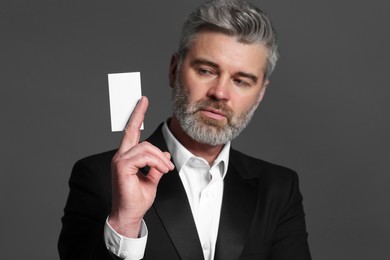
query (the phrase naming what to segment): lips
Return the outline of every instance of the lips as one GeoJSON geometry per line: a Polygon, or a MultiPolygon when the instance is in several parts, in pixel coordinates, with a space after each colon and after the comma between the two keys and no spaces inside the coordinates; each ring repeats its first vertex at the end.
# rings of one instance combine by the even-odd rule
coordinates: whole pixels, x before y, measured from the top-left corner
{"type": "Polygon", "coordinates": [[[226,113],[224,111],[215,109],[213,108],[206,108],[202,110],[207,111],[221,116],[226,117],[226,113]]]}
{"type": "Polygon", "coordinates": [[[209,107],[207,108],[201,109],[202,114],[203,114],[208,117],[211,118],[218,120],[222,120],[226,118],[227,117],[225,112],[221,110],[216,109],[209,107]]]}

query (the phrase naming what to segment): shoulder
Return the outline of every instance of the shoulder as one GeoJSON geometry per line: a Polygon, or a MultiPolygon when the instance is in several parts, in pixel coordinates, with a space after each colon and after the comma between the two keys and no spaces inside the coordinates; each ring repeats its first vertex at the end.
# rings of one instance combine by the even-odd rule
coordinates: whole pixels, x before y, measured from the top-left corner
{"type": "Polygon", "coordinates": [[[111,170],[111,161],[117,150],[111,150],[104,152],[88,156],[79,160],[74,164],[72,172],[72,178],[76,178],[81,175],[85,177],[90,176],[95,178],[96,176],[101,177],[110,177],[111,170]]]}
{"type": "Polygon", "coordinates": [[[90,168],[100,168],[103,166],[110,165],[111,161],[117,150],[115,149],[116,150],[112,150],[92,155],[83,158],[79,160],[74,164],[77,166],[82,166],[90,168]]]}
{"type": "Polygon", "coordinates": [[[285,183],[289,183],[293,182],[297,180],[297,173],[293,170],[289,168],[266,161],[261,159],[255,158],[233,149],[231,149],[230,156],[230,163],[242,174],[244,178],[253,179],[251,178],[260,179],[269,182],[285,183]]]}
{"type": "Polygon", "coordinates": [[[297,173],[293,170],[289,168],[252,157],[232,149],[230,154],[231,158],[229,167],[234,167],[239,174],[244,178],[256,184],[262,192],[260,194],[267,194],[267,197],[280,202],[284,205],[285,202],[292,199],[295,201],[301,201],[302,197],[299,190],[299,181],[297,173]]]}

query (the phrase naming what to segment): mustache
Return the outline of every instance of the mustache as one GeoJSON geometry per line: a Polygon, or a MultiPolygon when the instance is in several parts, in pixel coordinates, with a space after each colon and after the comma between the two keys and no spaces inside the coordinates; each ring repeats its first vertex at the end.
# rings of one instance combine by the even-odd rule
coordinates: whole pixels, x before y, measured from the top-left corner
{"type": "Polygon", "coordinates": [[[225,102],[217,101],[209,99],[202,99],[193,104],[193,108],[191,112],[193,114],[200,111],[201,110],[212,108],[213,109],[218,110],[223,112],[229,121],[231,119],[233,115],[233,111],[232,110],[225,102]]]}
{"type": "Polygon", "coordinates": [[[208,98],[204,98],[197,101],[191,104],[189,103],[188,98],[188,94],[183,86],[177,78],[174,84],[175,86],[173,90],[173,99],[176,100],[177,105],[182,108],[186,107],[185,112],[188,115],[192,115],[202,110],[210,108],[221,111],[223,112],[229,122],[232,121],[234,114],[233,110],[227,105],[225,101],[220,101],[208,98]]]}

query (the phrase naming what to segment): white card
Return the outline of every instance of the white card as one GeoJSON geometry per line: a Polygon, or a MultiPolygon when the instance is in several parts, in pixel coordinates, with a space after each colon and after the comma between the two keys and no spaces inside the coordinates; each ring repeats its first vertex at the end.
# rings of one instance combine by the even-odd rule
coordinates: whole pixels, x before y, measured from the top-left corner
{"type": "MultiPolygon", "coordinates": [[[[124,130],[129,119],[133,111],[141,97],[141,85],[140,72],[130,72],[126,73],[118,73],[108,74],[109,94],[110,105],[111,127],[112,132],[120,131],[124,130]]],[[[140,129],[143,130],[143,123],[140,129]]]]}

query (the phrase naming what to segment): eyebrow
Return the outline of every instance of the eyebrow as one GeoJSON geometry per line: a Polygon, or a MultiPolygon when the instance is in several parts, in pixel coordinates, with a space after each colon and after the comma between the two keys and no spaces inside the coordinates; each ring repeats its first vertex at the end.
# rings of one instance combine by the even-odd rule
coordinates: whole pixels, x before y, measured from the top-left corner
{"type": "Polygon", "coordinates": [[[216,69],[219,69],[219,65],[215,63],[205,59],[200,58],[193,60],[191,63],[192,66],[203,65],[207,65],[216,69]]]}
{"type": "MultiPolygon", "coordinates": [[[[220,66],[217,64],[213,62],[206,59],[200,58],[194,60],[190,63],[192,66],[205,65],[212,67],[216,69],[220,69],[220,66]]],[[[239,72],[235,74],[237,76],[247,78],[251,80],[255,85],[258,81],[258,77],[250,73],[243,72],[239,72]]]]}

